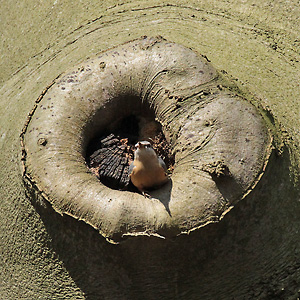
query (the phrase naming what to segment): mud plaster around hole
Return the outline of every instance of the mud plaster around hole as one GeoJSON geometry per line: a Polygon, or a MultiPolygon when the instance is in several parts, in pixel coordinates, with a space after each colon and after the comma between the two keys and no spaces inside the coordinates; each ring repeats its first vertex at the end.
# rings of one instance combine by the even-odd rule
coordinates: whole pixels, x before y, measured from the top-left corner
{"type": "Polygon", "coordinates": [[[227,87],[221,75],[206,58],[181,45],[169,42],[160,37],[154,38],[143,37],[104,52],[94,58],[71,69],[57,78],[42,92],[29,116],[21,134],[23,171],[23,175],[27,188],[38,197],[48,201],[58,213],[65,214],[84,221],[99,231],[108,241],[116,243],[128,236],[149,235],[165,238],[192,231],[213,222],[218,222],[236,203],[244,198],[255,186],[263,174],[271,152],[271,138],[262,117],[254,106],[227,87]],[[146,109],[153,112],[171,146],[175,159],[174,170],[169,183],[151,194],[152,199],[146,198],[139,194],[126,191],[113,190],[100,183],[98,179],[88,169],[85,158],[87,146],[91,140],[117,120],[133,114],[142,116],[146,109]]]}

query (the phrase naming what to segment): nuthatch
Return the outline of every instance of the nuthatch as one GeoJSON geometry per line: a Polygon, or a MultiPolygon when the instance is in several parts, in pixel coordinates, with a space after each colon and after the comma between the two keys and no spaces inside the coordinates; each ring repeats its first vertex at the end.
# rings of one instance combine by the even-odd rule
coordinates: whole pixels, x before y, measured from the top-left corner
{"type": "Polygon", "coordinates": [[[135,146],[136,148],[134,155],[134,160],[131,164],[129,170],[130,177],[131,181],[136,188],[145,196],[145,190],[153,188],[157,188],[167,182],[168,178],[166,174],[166,166],[163,160],[158,156],[156,154],[150,143],[147,141],[138,142],[135,146]]]}

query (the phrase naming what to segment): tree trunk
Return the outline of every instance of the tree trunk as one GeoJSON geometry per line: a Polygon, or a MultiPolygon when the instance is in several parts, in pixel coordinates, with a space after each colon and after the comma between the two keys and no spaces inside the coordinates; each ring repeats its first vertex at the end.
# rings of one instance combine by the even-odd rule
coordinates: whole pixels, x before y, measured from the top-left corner
{"type": "Polygon", "coordinates": [[[3,299],[254,299],[297,299],[300,295],[300,220],[299,183],[298,179],[300,155],[299,71],[300,67],[299,15],[300,11],[297,1],[283,3],[278,1],[242,3],[219,1],[215,3],[150,1],[82,3],[59,1],[38,6],[33,0],[22,4],[2,3],[1,22],[2,44],[1,49],[0,100],[0,135],[1,255],[0,272],[1,276],[0,295],[3,299]],[[251,192],[247,193],[219,222],[209,224],[187,234],[161,239],[153,234],[132,236],[116,245],[108,242],[98,231],[75,214],[59,214],[48,201],[24,184],[23,156],[21,138],[28,115],[35,115],[32,111],[39,96],[47,94],[47,87],[62,73],[101,52],[145,35],[150,36],[162,36],[166,39],[189,48],[206,56],[214,67],[235,83],[231,91],[241,91],[262,114],[273,140],[273,151],[261,177],[251,192]]]}

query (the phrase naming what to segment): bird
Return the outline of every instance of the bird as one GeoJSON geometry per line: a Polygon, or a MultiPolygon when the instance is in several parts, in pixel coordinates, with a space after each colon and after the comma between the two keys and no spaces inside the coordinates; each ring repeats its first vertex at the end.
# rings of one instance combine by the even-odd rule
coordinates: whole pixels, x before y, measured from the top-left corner
{"type": "Polygon", "coordinates": [[[161,157],[158,156],[152,147],[151,143],[147,141],[139,141],[135,146],[134,159],[129,168],[129,176],[132,183],[146,198],[148,195],[145,190],[158,188],[167,182],[169,179],[166,173],[167,169],[165,164],[161,157]]]}

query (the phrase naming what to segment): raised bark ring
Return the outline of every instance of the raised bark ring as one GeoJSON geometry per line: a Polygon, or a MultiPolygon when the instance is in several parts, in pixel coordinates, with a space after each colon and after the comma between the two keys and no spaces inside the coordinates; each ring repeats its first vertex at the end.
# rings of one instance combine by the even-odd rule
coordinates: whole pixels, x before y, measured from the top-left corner
{"type": "Polygon", "coordinates": [[[92,226],[110,241],[117,242],[129,235],[152,235],[162,237],[172,237],[182,233],[188,233],[209,223],[219,221],[234,204],[244,198],[254,187],[263,173],[271,151],[271,139],[262,117],[254,106],[238,95],[223,87],[223,79],[205,58],[180,45],[166,41],[162,38],[148,38],[144,37],[109,50],[86,62],[75,67],[55,80],[41,95],[29,116],[21,136],[23,152],[24,177],[28,187],[50,203],[56,211],[84,221],[92,226]],[[134,192],[113,190],[103,185],[88,169],[85,160],[85,151],[90,140],[116,120],[133,113],[138,115],[143,113],[146,107],[153,109],[156,118],[161,124],[175,154],[175,167],[169,184],[154,192],[151,200],[134,192]]]}

